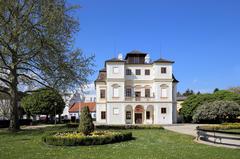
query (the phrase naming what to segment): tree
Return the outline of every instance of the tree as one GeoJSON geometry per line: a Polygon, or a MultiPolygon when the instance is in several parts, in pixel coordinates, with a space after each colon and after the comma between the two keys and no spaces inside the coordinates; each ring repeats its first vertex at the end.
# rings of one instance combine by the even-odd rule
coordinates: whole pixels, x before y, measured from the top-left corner
{"type": "Polygon", "coordinates": [[[233,122],[239,115],[240,117],[240,106],[238,103],[231,101],[213,101],[215,102],[207,103],[206,103],[198,107],[193,117],[193,121],[196,122],[207,122],[216,123],[229,122],[233,122]]]}
{"type": "Polygon", "coordinates": [[[21,106],[23,107],[25,112],[29,115],[51,115],[62,114],[63,110],[64,110],[65,104],[61,96],[56,90],[50,89],[39,89],[31,94],[26,96],[22,98],[21,102],[21,106]],[[56,102],[56,106],[55,104],[56,102]]]}
{"type": "Polygon", "coordinates": [[[182,104],[182,108],[180,113],[182,114],[185,121],[186,122],[191,122],[192,120],[192,118],[198,106],[202,105],[205,103],[217,101],[221,100],[228,101],[233,101],[239,104],[240,106],[240,95],[235,93],[223,90],[221,90],[212,94],[208,94],[192,95],[187,98],[182,104]]]}
{"type": "Polygon", "coordinates": [[[232,87],[228,89],[228,91],[233,92],[239,94],[240,94],[240,87],[232,87]]]}
{"type": "Polygon", "coordinates": [[[220,90],[217,88],[215,88],[213,92],[214,93],[215,93],[220,90]]]}
{"type": "Polygon", "coordinates": [[[189,89],[187,89],[183,94],[183,96],[189,96],[194,94],[194,91],[189,89]]]}
{"type": "Polygon", "coordinates": [[[93,70],[92,69],[94,56],[86,57],[79,49],[75,50],[72,49],[73,36],[78,30],[79,23],[72,15],[72,11],[78,7],[76,6],[67,6],[65,0],[41,0],[17,0],[5,1],[1,0],[0,3],[0,79],[0,85],[9,89],[0,89],[1,92],[6,94],[11,98],[10,117],[10,130],[15,131],[19,129],[18,114],[18,88],[28,85],[26,86],[42,87],[42,86],[54,88],[60,90],[73,89],[78,86],[81,87],[88,82],[87,77],[92,74],[93,70]]]}
{"type": "Polygon", "coordinates": [[[89,111],[89,108],[86,106],[82,108],[80,117],[80,121],[79,128],[80,132],[81,132],[85,135],[89,135],[90,133],[94,131],[94,126],[91,115],[89,111]]]}

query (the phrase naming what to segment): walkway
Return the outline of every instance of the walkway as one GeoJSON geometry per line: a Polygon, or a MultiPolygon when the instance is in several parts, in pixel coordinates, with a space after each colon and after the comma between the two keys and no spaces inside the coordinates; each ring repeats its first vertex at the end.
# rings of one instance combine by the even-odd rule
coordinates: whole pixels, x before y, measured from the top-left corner
{"type": "MultiPolygon", "coordinates": [[[[165,129],[179,133],[180,133],[193,136],[196,137],[197,137],[197,133],[196,128],[198,126],[207,125],[205,124],[176,124],[172,125],[165,125],[163,126],[165,129]]],[[[200,143],[209,145],[214,146],[222,147],[233,148],[240,148],[240,147],[226,145],[216,144],[200,140],[196,140],[196,139],[193,141],[200,143]]]]}

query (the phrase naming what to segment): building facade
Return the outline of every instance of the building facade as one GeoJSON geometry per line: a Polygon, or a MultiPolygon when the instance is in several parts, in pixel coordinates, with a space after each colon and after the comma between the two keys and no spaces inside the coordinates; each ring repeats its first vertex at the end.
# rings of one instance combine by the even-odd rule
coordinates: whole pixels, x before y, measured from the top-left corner
{"type": "Polygon", "coordinates": [[[151,63],[149,56],[145,53],[137,51],[132,51],[126,55],[124,60],[120,54],[118,58],[115,58],[105,61],[105,68],[99,71],[98,79],[95,81],[96,93],[96,120],[98,124],[171,124],[176,122],[177,118],[177,104],[176,99],[177,85],[178,81],[174,78],[172,66],[174,62],[161,58],[151,63]]]}

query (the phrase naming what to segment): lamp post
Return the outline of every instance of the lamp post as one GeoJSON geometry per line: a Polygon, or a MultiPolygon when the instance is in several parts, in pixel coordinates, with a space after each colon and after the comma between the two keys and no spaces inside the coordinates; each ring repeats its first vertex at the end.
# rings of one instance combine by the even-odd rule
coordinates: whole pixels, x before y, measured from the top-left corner
{"type": "Polygon", "coordinates": [[[55,119],[54,117],[55,121],[55,127],[56,125],[56,112],[57,102],[54,102],[54,108],[55,114],[54,112],[55,115],[55,119]]]}

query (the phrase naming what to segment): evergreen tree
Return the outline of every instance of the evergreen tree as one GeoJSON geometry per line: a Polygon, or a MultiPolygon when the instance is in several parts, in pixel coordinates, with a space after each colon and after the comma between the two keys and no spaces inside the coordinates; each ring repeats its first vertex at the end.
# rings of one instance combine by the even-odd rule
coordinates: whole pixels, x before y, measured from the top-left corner
{"type": "Polygon", "coordinates": [[[89,135],[90,133],[94,131],[94,126],[91,115],[89,111],[89,108],[86,106],[82,108],[80,118],[80,123],[79,128],[80,132],[81,132],[85,135],[89,135]]]}
{"type": "Polygon", "coordinates": [[[217,88],[215,88],[213,92],[214,93],[215,93],[220,90],[217,88]]]}

